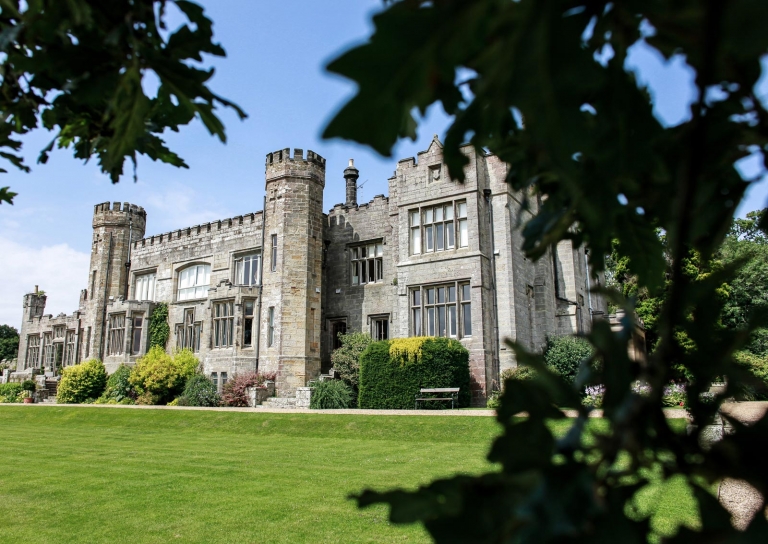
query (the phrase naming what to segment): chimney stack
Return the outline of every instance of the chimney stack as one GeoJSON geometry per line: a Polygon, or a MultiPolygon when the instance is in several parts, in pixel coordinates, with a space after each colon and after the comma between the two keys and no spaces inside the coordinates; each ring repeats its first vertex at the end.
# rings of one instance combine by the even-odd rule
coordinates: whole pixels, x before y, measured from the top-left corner
{"type": "Polygon", "coordinates": [[[359,172],[354,165],[354,159],[349,159],[349,165],[344,171],[344,177],[346,181],[346,201],[345,206],[350,207],[357,206],[357,181],[359,177],[359,172]]]}

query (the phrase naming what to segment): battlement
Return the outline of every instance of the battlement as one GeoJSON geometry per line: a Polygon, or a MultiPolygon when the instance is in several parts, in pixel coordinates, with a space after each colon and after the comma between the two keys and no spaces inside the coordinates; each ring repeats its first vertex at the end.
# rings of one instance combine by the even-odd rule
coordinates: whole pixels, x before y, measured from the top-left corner
{"type": "Polygon", "coordinates": [[[314,164],[320,167],[325,171],[326,159],[311,150],[308,150],[306,160],[304,157],[304,150],[300,148],[295,148],[293,151],[293,156],[291,156],[291,148],[287,148],[266,154],[266,168],[282,163],[295,162],[299,161],[314,164]]]}
{"type": "Polygon", "coordinates": [[[348,206],[344,203],[335,204],[333,208],[329,211],[328,216],[330,219],[330,225],[334,226],[338,223],[334,220],[336,216],[343,215],[353,216],[361,213],[365,213],[376,208],[388,208],[389,199],[390,198],[382,194],[379,195],[375,195],[374,198],[367,203],[359,204],[355,206],[348,206]]]}
{"type": "Polygon", "coordinates": [[[257,218],[261,219],[258,223],[259,226],[263,217],[263,210],[229,218],[214,221],[193,226],[179,229],[157,235],[146,237],[133,243],[134,249],[171,241],[180,239],[184,237],[198,236],[217,232],[235,227],[257,223],[257,218]]]}
{"type": "Polygon", "coordinates": [[[127,202],[123,203],[117,202],[112,203],[108,202],[97,204],[94,207],[94,215],[110,212],[115,213],[117,212],[127,214],[136,215],[146,218],[146,212],[142,207],[127,202]]]}

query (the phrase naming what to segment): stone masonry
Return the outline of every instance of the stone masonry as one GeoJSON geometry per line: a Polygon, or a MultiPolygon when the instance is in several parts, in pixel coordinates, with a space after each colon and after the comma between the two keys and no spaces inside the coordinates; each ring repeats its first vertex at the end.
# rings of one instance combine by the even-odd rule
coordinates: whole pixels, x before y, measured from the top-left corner
{"type": "Polygon", "coordinates": [[[129,203],[97,204],[94,210],[91,264],[78,309],[71,315],[44,315],[46,295],[38,291],[25,295],[17,371],[44,368],[49,371],[98,356],[112,372],[121,363],[132,365],[148,350],[148,318],[158,303],[168,304],[171,333],[166,349],[192,348],[219,387],[238,372],[257,369],[276,373],[277,396],[290,397],[328,368],[339,331],[368,331],[375,339],[425,335],[456,337],[469,351],[474,403],[482,404],[487,393],[498,385],[500,371],[516,365],[514,354],[503,342],[508,337],[534,350],[542,350],[548,336],[589,331],[593,315],[604,314],[604,302],[588,292],[601,278],[588,273],[585,250],[562,241],[535,264],[522,255],[520,225],[538,209],[537,197],[512,191],[507,181],[507,166],[496,157],[463,148],[469,160],[464,184],[452,180],[443,162],[442,145],[435,136],[429,148],[414,158],[400,160],[389,184],[389,196],[378,195],[368,203],[357,204],[358,171],[352,162],[332,183],[345,183],[346,201],[323,214],[322,207],[326,160],[312,151],[284,149],[267,154],[265,170],[266,197],[261,211],[145,237],[147,216],[142,208],[129,203]]]}

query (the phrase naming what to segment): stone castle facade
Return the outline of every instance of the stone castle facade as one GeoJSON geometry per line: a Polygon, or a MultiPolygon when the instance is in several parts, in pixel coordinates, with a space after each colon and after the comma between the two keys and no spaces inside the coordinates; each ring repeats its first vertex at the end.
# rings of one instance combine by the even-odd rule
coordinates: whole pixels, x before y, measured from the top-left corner
{"type": "Polygon", "coordinates": [[[44,315],[46,296],[38,291],[25,295],[17,371],[44,368],[49,371],[94,357],[102,359],[111,373],[120,363],[132,364],[148,350],[148,319],[158,303],[167,303],[171,331],[167,349],[190,348],[200,357],[204,370],[219,386],[240,371],[257,369],[276,373],[278,396],[289,396],[328,369],[339,331],[363,330],[378,339],[423,335],[456,337],[469,351],[474,400],[479,404],[498,383],[500,371],[516,365],[514,354],[502,342],[509,337],[536,351],[542,349],[548,336],[589,331],[594,313],[604,314],[604,302],[588,292],[599,278],[589,276],[585,251],[564,240],[535,263],[521,253],[522,236],[517,226],[537,211],[535,198],[530,199],[530,210],[523,209],[523,197],[505,182],[508,167],[495,156],[479,154],[469,146],[463,148],[469,159],[464,184],[452,181],[443,162],[442,146],[435,136],[428,150],[398,162],[394,176],[389,179],[389,196],[378,195],[369,203],[357,204],[358,172],[352,161],[343,173],[347,200],[323,214],[323,191],[326,181],[325,159],[311,151],[285,149],[267,154],[264,210],[146,237],[146,213],[141,207],[126,203],[106,203],[95,205],[90,269],[77,311],[70,315],[44,315]]]}

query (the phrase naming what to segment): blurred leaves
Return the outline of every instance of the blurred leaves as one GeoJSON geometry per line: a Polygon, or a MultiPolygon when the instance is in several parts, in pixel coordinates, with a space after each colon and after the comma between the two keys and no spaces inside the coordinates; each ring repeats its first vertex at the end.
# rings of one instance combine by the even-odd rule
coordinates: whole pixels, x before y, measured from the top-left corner
{"type": "MultiPolygon", "coordinates": [[[[754,152],[767,159],[768,113],[754,92],[761,73],[760,59],[768,52],[768,34],[764,29],[768,4],[759,0],[682,0],[675,2],[564,0],[399,0],[374,17],[375,30],[369,41],[342,54],[327,69],[357,83],[358,91],[327,125],[324,136],[348,138],[388,155],[399,137],[415,138],[418,116],[437,103],[454,119],[445,137],[444,158],[453,179],[464,182],[469,145],[478,152],[492,151],[507,164],[509,189],[538,197],[526,200],[536,215],[523,226],[523,250],[536,259],[562,238],[588,245],[592,270],[603,271],[607,254],[633,282],[625,295],[651,297],[656,350],[641,364],[627,356],[636,324],[630,301],[612,300],[630,310],[617,328],[598,321],[586,336],[595,349],[593,359],[584,361],[574,385],[547,371],[539,357],[512,343],[518,363],[536,368],[536,379],[519,384],[508,383],[497,414],[504,431],[491,447],[489,459],[502,464],[501,473],[437,481],[416,491],[365,492],[357,498],[361,506],[381,502],[391,505],[393,522],[422,521],[437,542],[647,542],[653,531],[647,515],[632,510],[632,498],[653,479],[684,478],[700,506],[702,527],[681,529],[675,541],[762,541],[767,523],[758,516],[746,533],[738,536],[709,490],[712,482],[737,476],[764,490],[766,474],[758,453],[768,434],[766,419],[751,428],[735,425],[736,433],[708,451],[699,442],[703,426],[712,421],[721,402],[749,377],[733,360],[763,318],[750,310],[737,316],[727,308],[728,290],[744,258],[718,263],[719,252],[747,186],[733,164],[754,152]],[[649,94],[625,68],[629,48],[643,41],[668,59],[678,54],[695,74],[696,95],[687,122],[665,127],[655,118],[649,94]],[[688,436],[672,431],[662,409],[663,389],[681,365],[688,373],[687,403],[695,426],[688,436]],[[588,410],[579,405],[581,386],[604,384],[607,432],[589,432],[588,410]],[[561,407],[575,407],[579,414],[566,437],[553,437],[546,421],[563,416],[561,407]],[[728,376],[728,390],[709,404],[700,397],[714,378],[728,376]],[[638,379],[649,386],[647,394],[634,393],[631,385],[638,379]],[[739,320],[739,328],[723,327],[723,316],[739,320]],[[525,411],[527,419],[512,417],[525,411]]],[[[765,217],[737,227],[757,241],[756,229],[766,224],[765,217]]],[[[754,287],[745,283],[741,296],[754,287]]]]}
{"type": "MultiPolygon", "coordinates": [[[[54,139],[41,151],[38,162],[45,163],[54,147],[72,147],[76,158],[87,160],[97,156],[101,170],[116,184],[123,174],[125,160],[130,159],[135,165],[137,153],[180,167],[187,167],[183,160],[166,146],[161,136],[166,129],[177,131],[198,116],[211,134],[226,142],[225,128],[215,112],[217,105],[232,108],[242,120],[246,115],[237,105],[213,93],[207,86],[214,70],[199,67],[204,54],[225,57],[224,49],[213,41],[212,23],[197,4],[184,0],[115,0],[108,2],[93,0],[41,0],[30,2],[3,0],[0,4],[0,78],[0,156],[21,170],[29,171],[19,153],[22,144],[15,138],[41,126],[56,133],[54,139]],[[177,7],[186,19],[175,31],[166,29],[164,20],[169,4],[177,7]],[[145,76],[153,72],[160,81],[156,94],[148,93],[145,76]]],[[[14,194],[5,192],[0,199],[10,202],[14,194]]]]}

